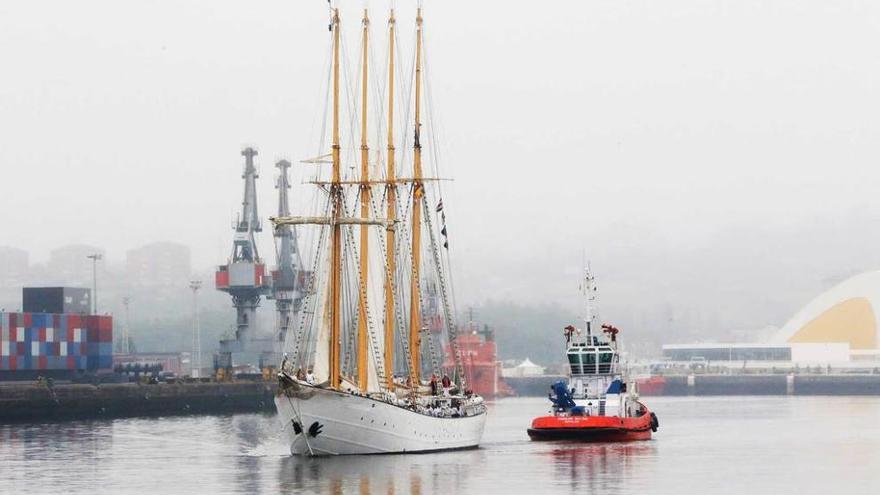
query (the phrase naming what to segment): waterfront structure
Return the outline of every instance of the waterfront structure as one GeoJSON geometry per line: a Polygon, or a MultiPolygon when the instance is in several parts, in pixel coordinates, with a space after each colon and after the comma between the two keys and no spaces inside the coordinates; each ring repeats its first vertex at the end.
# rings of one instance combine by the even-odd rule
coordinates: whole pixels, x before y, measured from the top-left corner
{"type": "Polygon", "coordinates": [[[259,254],[254,234],[262,231],[262,226],[257,207],[256,180],[259,176],[254,160],[258,153],[253,147],[247,147],[240,152],[246,158],[242,174],[244,189],[241,212],[234,223],[233,247],[227,263],[219,266],[215,274],[215,285],[217,290],[228,293],[236,310],[236,326],[234,338],[221,340],[215,366],[219,370],[231,371],[233,364],[233,353],[248,352],[257,352],[261,354],[261,364],[267,366],[277,364],[277,339],[259,337],[257,327],[257,309],[263,296],[270,294],[271,275],[267,273],[265,265],[259,254]]]}
{"type": "Polygon", "coordinates": [[[880,280],[880,271],[870,271],[852,277],[832,287],[809,302],[786,323],[774,338],[774,342],[791,344],[818,343],[843,343],[849,346],[849,359],[856,361],[880,361],[880,280]]]}
{"type": "Polygon", "coordinates": [[[664,360],[681,363],[710,363],[721,365],[725,362],[733,362],[771,365],[775,363],[782,365],[825,365],[851,367],[871,366],[880,363],[880,271],[871,271],[854,276],[834,286],[812,300],[793,316],[768,342],[756,343],[696,343],[663,345],[664,360]]]}
{"type": "MultiPolygon", "coordinates": [[[[282,225],[275,229],[273,234],[276,242],[276,265],[271,275],[272,279],[271,291],[269,297],[275,300],[276,311],[275,328],[275,335],[276,347],[282,347],[284,339],[292,327],[294,315],[299,312],[304,297],[309,274],[303,267],[295,227],[291,225],[282,225]]],[[[278,217],[285,217],[290,216],[289,191],[291,187],[289,179],[289,170],[292,164],[287,160],[278,160],[275,165],[279,170],[279,175],[276,182],[276,188],[278,192],[278,217]]]]}

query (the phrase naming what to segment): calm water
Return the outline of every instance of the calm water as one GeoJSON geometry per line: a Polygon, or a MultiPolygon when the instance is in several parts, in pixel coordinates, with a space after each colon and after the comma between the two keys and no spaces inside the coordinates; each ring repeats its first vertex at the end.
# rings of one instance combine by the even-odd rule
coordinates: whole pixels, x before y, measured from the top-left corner
{"type": "Polygon", "coordinates": [[[0,492],[18,494],[69,493],[390,493],[487,494],[503,490],[507,493],[734,493],[863,494],[880,492],[880,398],[749,397],[745,398],[649,398],[645,401],[657,412],[662,427],[653,440],[639,443],[596,445],[530,442],[524,432],[530,418],[547,410],[544,399],[508,399],[491,404],[489,424],[480,450],[439,454],[306,459],[289,457],[277,436],[276,417],[257,415],[114,420],[45,424],[0,426],[0,492]]]}

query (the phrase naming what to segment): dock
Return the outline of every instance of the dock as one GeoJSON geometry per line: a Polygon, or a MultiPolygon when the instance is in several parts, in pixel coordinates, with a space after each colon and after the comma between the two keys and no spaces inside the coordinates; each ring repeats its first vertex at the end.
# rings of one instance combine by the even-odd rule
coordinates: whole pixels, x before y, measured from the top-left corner
{"type": "Polygon", "coordinates": [[[189,382],[148,384],[138,383],[74,384],[56,384],[52,386],[30,382],[14,382],[0,383],[0,422],[22,422],[70,419],[111,418],[168,415],[207,414],[250,412],[275,412],[273,399],[277,384],[273,381],[241,381],[237,382],[189,382]]]}

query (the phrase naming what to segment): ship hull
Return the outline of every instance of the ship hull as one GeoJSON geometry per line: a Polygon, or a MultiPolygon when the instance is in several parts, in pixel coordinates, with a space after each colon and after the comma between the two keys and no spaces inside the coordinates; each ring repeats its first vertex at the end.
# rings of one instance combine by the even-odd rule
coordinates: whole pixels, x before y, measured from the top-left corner
{"type": "Polygon", "coordinates": [[[316,387],[299,385],[295,391],[288,390],[276,396],[275,401],[279,416],[290,444],[290,452],[295,455],[341,455],[364,454],[416,453],[475,448],[478,446],[484,429],[486,416],[485,412],[476,415],[456,418],[444,418],[425,415],[378,400],[316,387]]]}
{"type": "Polygon", "coordinates": [[[528,435],[533,440],[569,440],[589,442],[616,442],[646,440],[652,439],[652,432],[656,427],[655,418],[649,411],[641,416],[633,418],[628,418],[597,416],[546,416],[535,418],[532,423],[532,427],[528,429],[528,435]]]}

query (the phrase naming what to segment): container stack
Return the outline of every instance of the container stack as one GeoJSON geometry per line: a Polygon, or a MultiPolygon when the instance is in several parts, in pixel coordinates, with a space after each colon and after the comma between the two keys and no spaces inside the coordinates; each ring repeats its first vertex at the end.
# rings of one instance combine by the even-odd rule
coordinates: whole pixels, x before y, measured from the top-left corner
{"type": "MultiPolygon", "coordinates": [[[[112,351],[113,347],[112,316],[36,313],[25,312],[21,313],[0,313],[0,373],[7,379],[14,379],[17,372],[47,371],[90,372],[109,371],[112,367],[112,351]]],[[[22,373],[22,379],[29,379],[32,373],[22,373]]]]}

